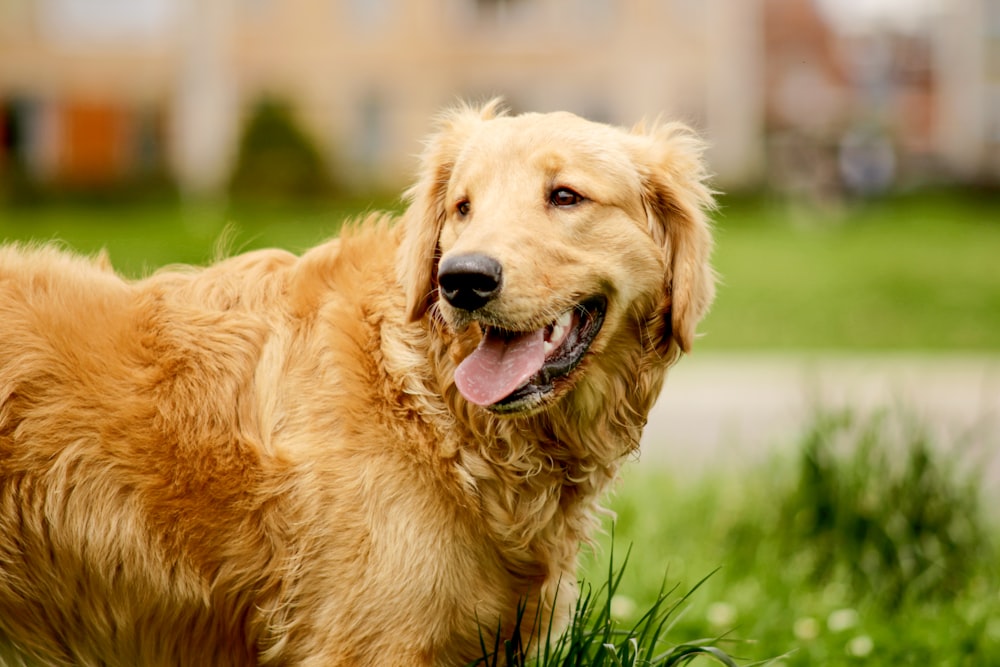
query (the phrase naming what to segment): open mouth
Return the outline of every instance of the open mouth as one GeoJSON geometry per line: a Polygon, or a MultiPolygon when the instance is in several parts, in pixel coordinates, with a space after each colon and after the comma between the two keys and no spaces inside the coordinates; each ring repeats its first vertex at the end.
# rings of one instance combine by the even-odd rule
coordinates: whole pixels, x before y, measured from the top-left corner
{"type": "Polygon", "coordinates": [[[606,298],[594,297],[578,304],[544,327],[531,331],[512,331],[486,325],[480,345],[456,368],[455,381],[458,389],[467,400],[496,412],[515,412],[535,406],[554,391],[558,380],[569,375],[580,363],[602,326],[606,309],[606,298]]]}

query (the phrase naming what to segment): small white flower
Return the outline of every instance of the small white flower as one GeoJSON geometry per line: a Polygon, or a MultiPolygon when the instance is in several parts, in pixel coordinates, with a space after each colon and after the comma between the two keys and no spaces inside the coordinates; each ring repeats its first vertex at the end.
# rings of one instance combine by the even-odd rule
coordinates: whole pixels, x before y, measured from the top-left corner
{"type": "Polygon", "coordinates": [[[734,605],[726,602],[715,602],[708,607],[706,615],[707,620],[712,626],[719,627],[729,627],[733,625],[737,618],[738,614],[734,605]]]}
{"type": "Polygon", "coordinates": [[[872,653],[874,647],[874,643],[871,637],[867,635],[858,635],[849,641],[846,648],[848,653],[855,657],[865,657],[872,653]]]}
{"type": "Polygon", "coordinates": [[[859,616],[856,610],[849,608],[842,608],[834,611],[830,613],[827,619],[827,626],[831,632],[839,633],[859,625],[859,616]]]}
{"type": "Polygon", "coordinates": [[[628,620],[633,617],[637,609],[637,605],[635,601],[629,597],[621,594],[615,594],[610,601],[610,608],[611,616],[617,620],[628,620]]]}
{"type": "Polygon", "coordinates": [[[796,620],[793,626],[793,632],[795,637],[802,641],[806,641],[814,639],[819,636],[820,624],[814,617],[804,617],[796,620]]]}

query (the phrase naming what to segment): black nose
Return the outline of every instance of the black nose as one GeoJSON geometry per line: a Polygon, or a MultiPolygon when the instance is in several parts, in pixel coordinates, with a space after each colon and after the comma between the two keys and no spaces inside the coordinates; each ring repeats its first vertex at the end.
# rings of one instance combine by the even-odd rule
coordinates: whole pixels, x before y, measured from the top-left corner
{"type": "Polygon", "coordinates": [[[459,255],[447,258],[441,262],[438,271],[438,281],[442,295],[454,307],[469,311],[475,310],[485,305],[499,293],[502,279],[502,267],[498,261],[486,255],[476,253],[459,255]]]}

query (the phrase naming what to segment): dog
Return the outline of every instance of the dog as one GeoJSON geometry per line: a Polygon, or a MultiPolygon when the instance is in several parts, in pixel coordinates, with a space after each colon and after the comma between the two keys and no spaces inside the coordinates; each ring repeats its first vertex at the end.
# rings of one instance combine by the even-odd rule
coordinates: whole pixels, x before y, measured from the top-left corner
{"type": "Polygon", "coordinates": [[[62,665],[462,665],[483,658],[483,645],[520,631],[530,643],[566,626],[576,597],[577,553],[599,527],[600,501],[637,442],[670,365],[690,349],[714,293],[709,215],[713,205],[700,139],[679,123],[662,123],[628,130],[588,121],[567,113],[513,115],[495,101],[477,106],[462,104],[443,114],[426,147],[403,214],[374,214],[300,256],[279,250],[250,251],[201,268],[165,268],[135,282],[116,276],[105,256],[83,258],[53,247],[9,246],[0,251],[0,663],[62,665]]]}

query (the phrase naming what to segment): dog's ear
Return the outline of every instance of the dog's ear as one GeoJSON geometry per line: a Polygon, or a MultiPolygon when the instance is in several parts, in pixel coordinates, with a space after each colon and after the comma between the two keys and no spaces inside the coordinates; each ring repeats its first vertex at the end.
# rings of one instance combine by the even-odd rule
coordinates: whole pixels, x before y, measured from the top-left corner
{"type": "Polygon", "coordinates": [[[436,131],[427,141],[421,157],[418,180],[403,196],[410,203],[402,218],[403,232],[399,257],[400,273],[406,292],[407,314],[410,321],[416,321],[423,317],[433,300],[436,286],[436,274],[439,255],[438,239],[447,211],[446,194],[452,171],[466,141],[478,124],[504,114],[501,98],[496,98],[481,106],[460,105],[446,112],[439,118],[436,131]]]}
{"type": "Polygon", "coordinates": [[[663,248],[666,267],[664,298],[661,319],[662,334],[656,342],[665,352],[673,339],[683,352],[689,352],[695,336],[697,324],[706,313],[715,295],[715,275],[709,261],[713,243],[707,213],[715,207],[712,191],[707,184],[707,170],[703,160],[704,144],[690,129],[679,123],[664,123],[647,130],[641,126],[632,130],[642,144],[638,165],[643,183],[643,201],[652,237],[663,248]]]}

